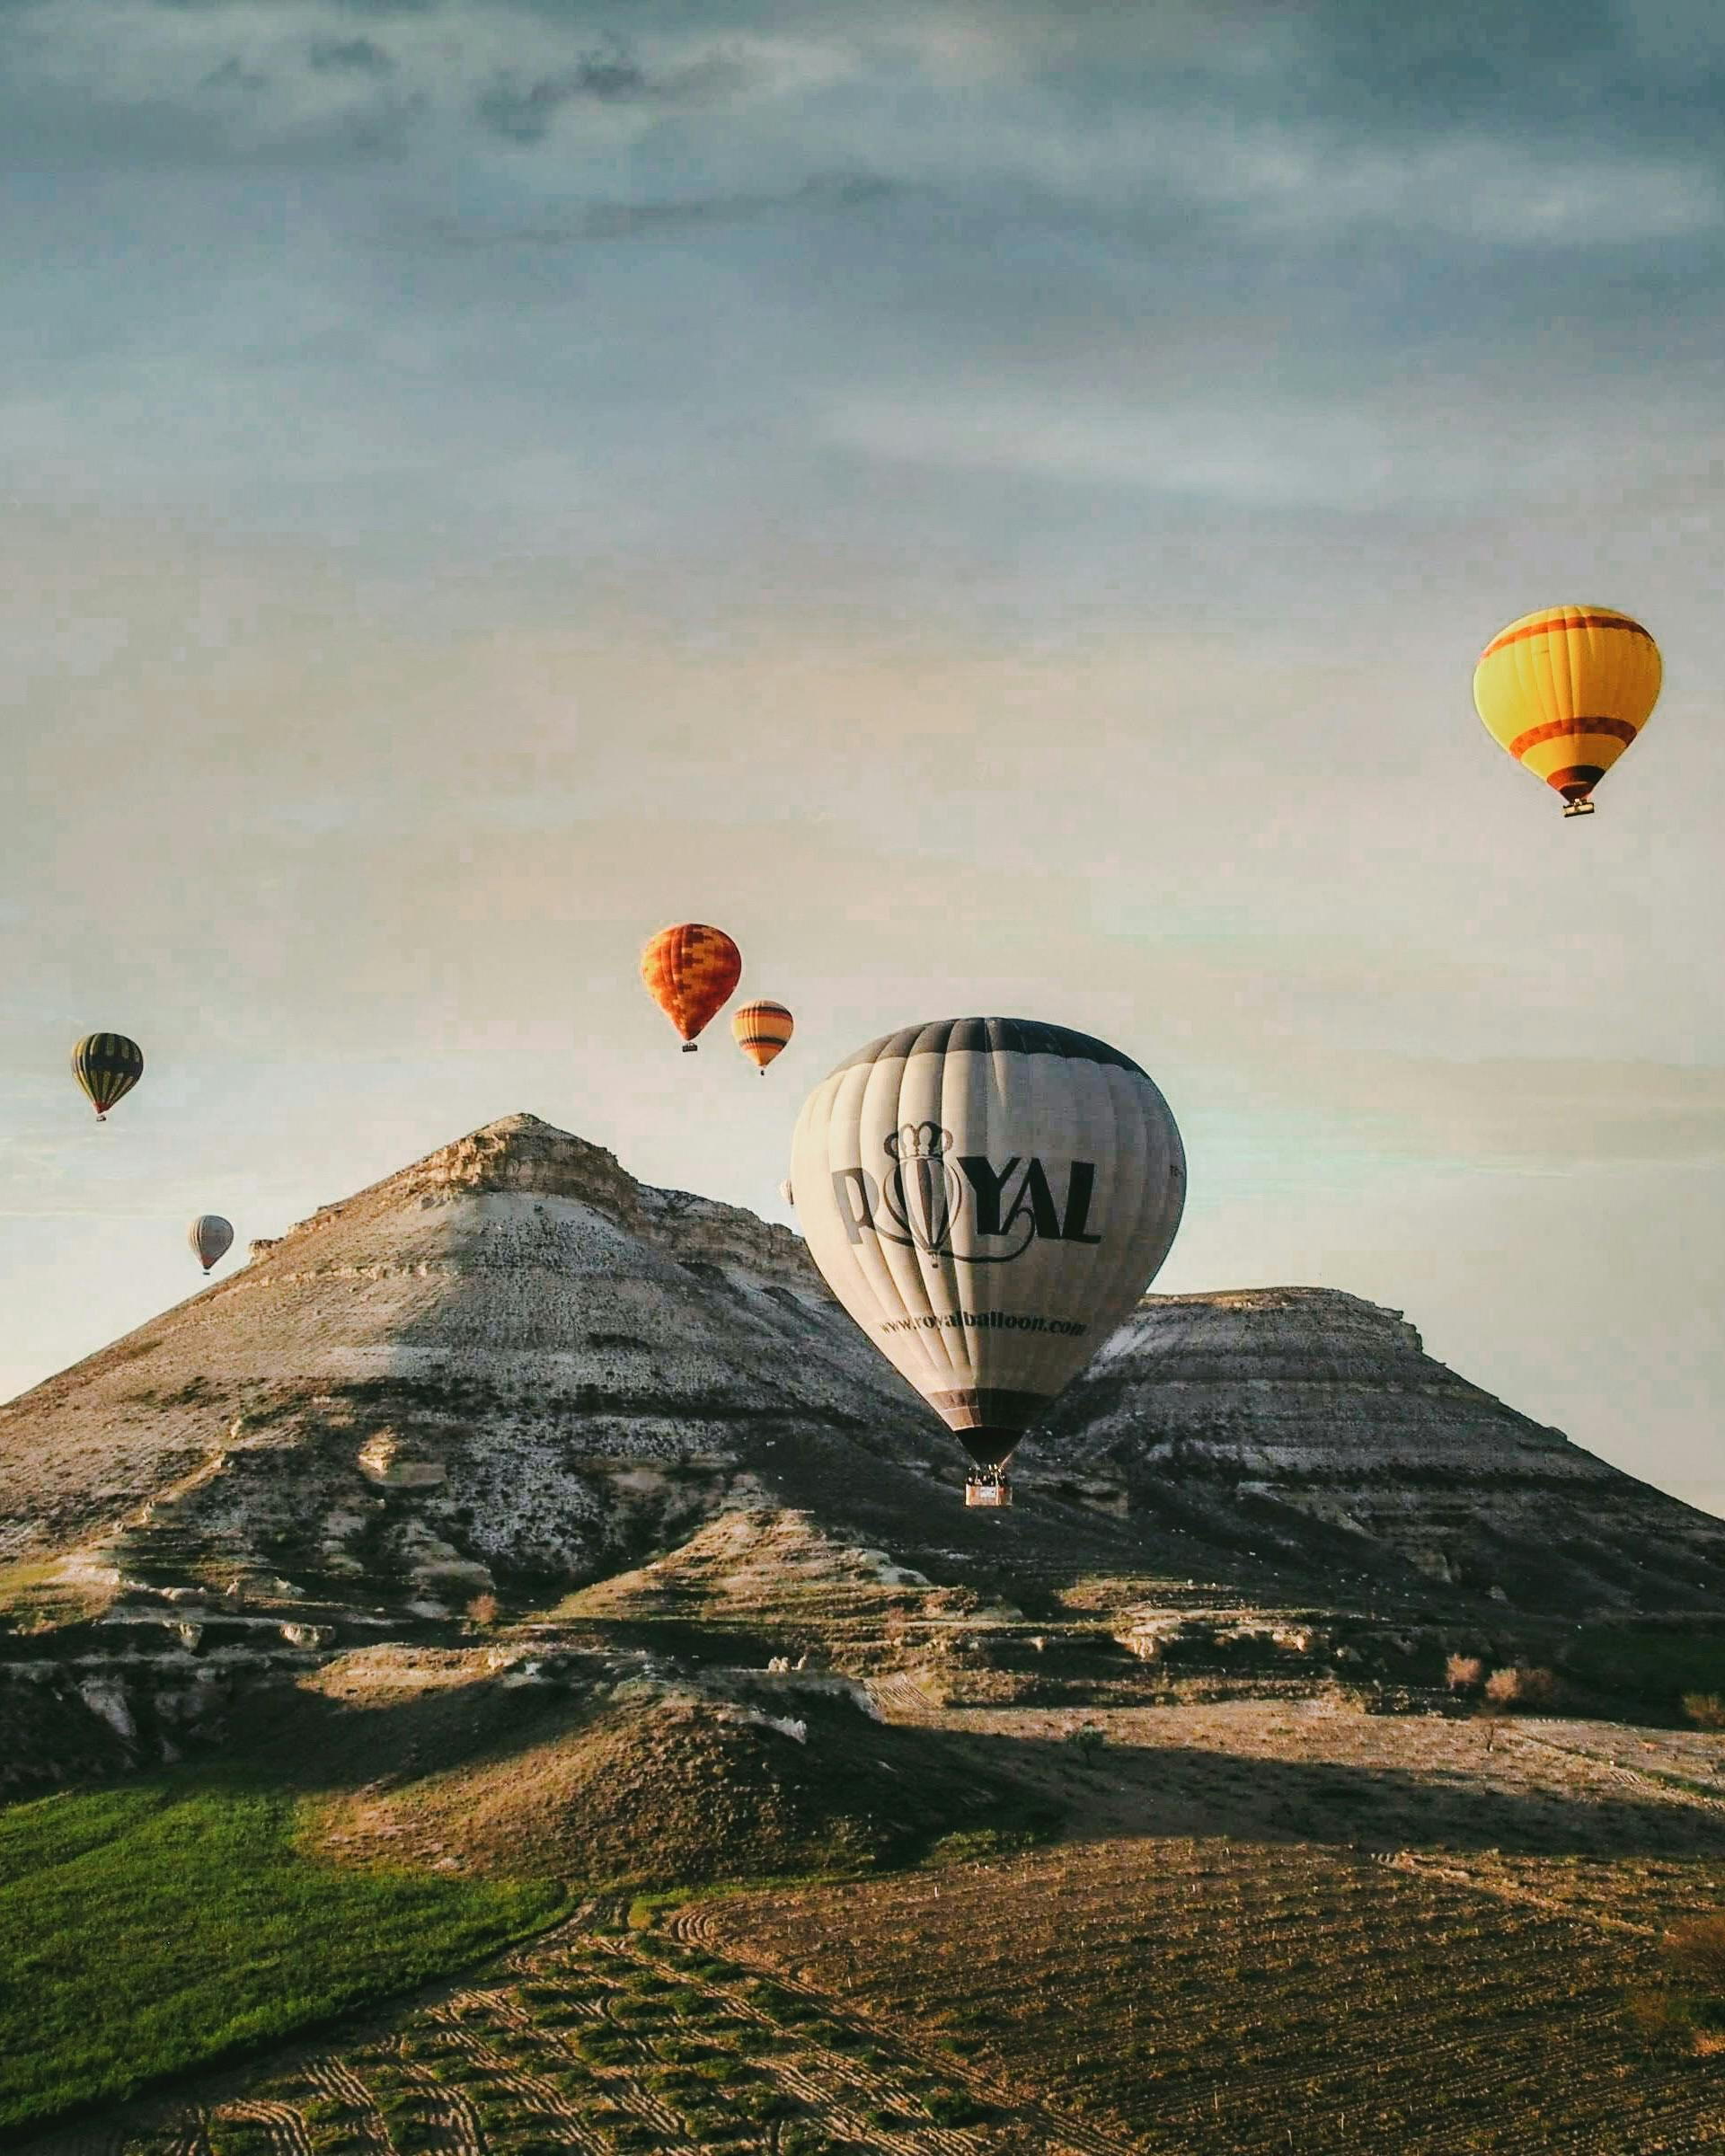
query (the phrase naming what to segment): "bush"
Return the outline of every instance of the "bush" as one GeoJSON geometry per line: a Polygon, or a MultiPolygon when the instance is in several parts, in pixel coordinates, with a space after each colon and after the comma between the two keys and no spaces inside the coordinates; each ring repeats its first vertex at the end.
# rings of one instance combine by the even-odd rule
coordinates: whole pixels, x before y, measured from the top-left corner
{"type": "Polygon", "coordinates": [[[1476,1690],[1481,1684],[1485,1674],[1482,1657],[1451,1653],[1446,1658],[1445,1674],[1446,1688],[1452,1692],[1476,1690]]]}
{"type": "Polygon", "coordinates": [[[1557,1681],[1552,1672],[1546,1668],[1518,1666],[1494,1670],[1485,1682],[1485,1698],[1499,1708],[1528,1707],[1549,1704],[1557,1695],[1557,1681]]]}
{"type": "Polygon", "coordinates": [[[1693,1726],[1704,1730],[1725,1730],[1725,1698],[1718,1693],[1689,1692],[1683,1695],[1682,1705],[1685,1717],[1693,1726]]]}
{"type": "Polygon", "coordinates": [[[1077,1755],[1084,1765],[1092,1764],[1107,1743],[1106,1732],[1097,1724],[1086,1723],[1066,1731],[1063,1740],[1077,1755]]]}
{"type": "Polygon", "coordinates": [[[500,1606],[498,1597],[493,1594],[487,1592],[475,1595],[466,1604],[464,1613],[469,1621],[480,1630],[488,1629],[496,1624],[500,1614],[500,1606]]]}
{"type": "Polygon", "coordinates": [[[938,2125],[955,2127],[965,2127],[979,2122],[986,2115],[983,2107],[967,2093],[962,2091],[941,2091],[929,2095],[924,2100],[924,2107],[932,2119],[938,2125]]]}

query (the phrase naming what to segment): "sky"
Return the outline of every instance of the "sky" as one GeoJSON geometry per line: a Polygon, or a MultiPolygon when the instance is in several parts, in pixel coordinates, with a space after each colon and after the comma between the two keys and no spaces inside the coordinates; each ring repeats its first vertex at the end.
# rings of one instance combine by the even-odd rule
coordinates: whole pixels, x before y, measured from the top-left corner
{"type": "Polygon", "coordinates": [[[1158,1078],[1187,1138],[1191,1201],[1160,1287],[1318,1283],[1405,1311],[1444,1361],[1631,1471],[1725,1513],[1725,1057],[1721,536],[1725,474],[1725,25],[1711,0],[1582,0],[1385,11],[1376,0],[885,0],[864,9],[767,0],[0,0],[0,1395],[29,1385],[193,1291],[186,1221],[208,1209],[262,1236],[491,1118],[523,1108],[615,1150],[634,1173],[787,1217],[776,1194],[801,1095],[857,1045],[910,1021],[976,1011],[1039,1016],[1108,1038],[1158,1078]],[[1628,609],[1660,639],[1667,686],[1646,734],[1579,822],[1491,742],[1469,698],[1477,652],[1513,616],[1575,598],[1628,609]],[[636,976],[642,940],[673,919],[717,921],[743,945],[746,988],[791,1003],[798,1038],[763,1082],[718,1031],[686,1058],[636,976]],[[101,1027],[144,1044],[144,1083],[99,1127],[67,1074],[72,1042],[101,1027]]]}

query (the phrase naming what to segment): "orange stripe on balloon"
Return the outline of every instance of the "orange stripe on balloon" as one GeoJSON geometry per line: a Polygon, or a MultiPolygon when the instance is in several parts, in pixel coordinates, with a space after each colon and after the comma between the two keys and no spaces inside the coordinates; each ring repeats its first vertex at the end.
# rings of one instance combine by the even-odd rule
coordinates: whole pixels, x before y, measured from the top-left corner
{"type": "Polygon", "coordinates": [[[1573,630],[1594,628],[1620,630],[1640,637],[1651,643],[1655,641],[1644,626],[1630,617],[1611,614],[1584,611],[1546,618],[1507,630],[1492,641],[1482,654],[1480,663],[1516,642],[1537,636],[1557,636],[1573,630]]]}
{"type": "Polygon", "coordinates": [[[1569,718],[1546,722],[1526,730],[1508,744],[1508,753],[1519,761],[1529,749],[1544,742],[1566,736],[1606,736],[1631,745],[1637,739],[1639,729],[1629,721],[1615,718],[1600,716],[1569,718]]]}

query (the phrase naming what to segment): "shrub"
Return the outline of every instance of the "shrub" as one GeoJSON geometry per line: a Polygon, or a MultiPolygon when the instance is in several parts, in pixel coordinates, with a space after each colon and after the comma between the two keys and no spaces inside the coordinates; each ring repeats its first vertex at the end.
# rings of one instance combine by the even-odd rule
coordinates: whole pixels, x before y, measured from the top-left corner
{"type": "Polygon", "coordinates": [[[481,1630],[488,1629],[496,1624],[500,1615],[500,1604],[495,1594],[485,1592],[473,1596],[465,1606],[465,1615],[469,1621],[481,1630]]]}
{"type": "Polygon", "coordinates": [[[1547,1704],[1556,1697],[1557,1684],[1553,1672],[1545,1668],[1517,1666],[1494,1670],[1486,1680],[1484,1690],[1487,1700],[1500,1708],[1523,1707],[1547,1704]]]}
{"type": "Polygon", "coordinates": [[[1689,1692],[1683,1695],[1682,1705],[1685,1718],[1696,1727],[1708,1730],[1725,1730],[1725,1698],[1718,1693],[1689,1692]]]}
{"type": "Polygon", "coordinates": [[[1077,1754],[1083,1763],[1090,1765],[1107,1743],[1106,1732],[1097,1724],[1086,1723],[1066,1731],[1063,1742],[1077,1754]]]}
{"type": "Polygon", "coordinates": [[[938,2125],[957,2127],[962,2127],[976,2124],[986,2116],[983,2107],[965,2091],[936,2091],[924,2099],[924,2107],[932,2119],[938,2125]]]}
{"type": "Polygon", "coordinates": [[[1474,1690],[1480,1686],[1485,1674],[1482,1657],[1451,1653],[1446,1658],[1445,1674],[1446,1688],[1452,1692],[1474,1690]]]}
{"type": "Polygon", "coordinates": [[[840,2144],[833,2141],[819,2128],[803,2121],[793,2121],[784,2125],[780,2134],[778,2144],[780,2156],[839,2156],[840,2144]]]}

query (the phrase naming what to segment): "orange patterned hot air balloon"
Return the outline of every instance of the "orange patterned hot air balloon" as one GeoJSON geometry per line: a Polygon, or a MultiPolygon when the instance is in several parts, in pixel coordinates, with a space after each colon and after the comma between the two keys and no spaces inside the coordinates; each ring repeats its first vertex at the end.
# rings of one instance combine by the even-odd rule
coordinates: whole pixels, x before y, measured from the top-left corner
{"type": "Polygon", "coordinates": [[[748,1003],[734,1012],[731,1022],[733,1033],[742,1052],[756,1065],[762,1075],[791,1039],[794,1028],[793,1015],[784,1005],[773,1000],[764,999],[748,1003]]]}
{"type": "Polygon", "coordinates": [[[1649,632],[1633,619],[1611,608],[1575,605],[1543,609],[1512,623],[1491,641],[1478,662],[1473,684],[1476,708],[1488,730],[1506,751],[1564,797],[1566,817],[1593,814],[1592,790],[1636,738],[1659,697],[1662,676],[1659,650],[1649,632]]]}
{"type": "Polygon", "coordinates": [[[685,1052],[694,1052],[697,1036],[734,992],[740,976],[742,961],[737,944],[723,931],[702,923],[682,923],[667,928],[650,940],[641,955],[641,976],[650,992],[681,1035],[685,1052]]]}

